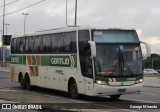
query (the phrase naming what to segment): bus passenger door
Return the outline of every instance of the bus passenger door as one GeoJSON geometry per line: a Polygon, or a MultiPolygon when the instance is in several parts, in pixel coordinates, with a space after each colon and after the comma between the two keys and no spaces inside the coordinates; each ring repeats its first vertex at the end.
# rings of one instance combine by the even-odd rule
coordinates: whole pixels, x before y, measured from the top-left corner
{"type": "Polygon", "coordinates": [[[93,95],[93,83],[94,85],[93,80],[93,72],[92,65],[92,61],[90,57],[87,57],[89,58],[84,61],[86,61],[85,64],[86,62],[85,67],[85,85],[86,91],[86,95],[93,95]]]}
{"type": "Polygon", "coordinates": [[[86,95],[92,95],[93,93],[93,84],[94,86],[93,79],[93,73],[92,60],[90,50],[88,45],[86,48],[85,46],[84,54],[82,55],[80,55],[80,59],[81,69],[82,74],[85,78],[84,77],[85,87],[86,95]]]}
{"type": "Polygon", "coordinates": [[[88,42],[90,39],[90,34],[89,30],[79,30],[78,33],[78,38],[79,48],[79,52],[80,64],[82,76],[85,77],[84,79],[86,95],[92,95],[93,93],[93,71],[92,64],[91,53],[90,44],[88,42]]]}

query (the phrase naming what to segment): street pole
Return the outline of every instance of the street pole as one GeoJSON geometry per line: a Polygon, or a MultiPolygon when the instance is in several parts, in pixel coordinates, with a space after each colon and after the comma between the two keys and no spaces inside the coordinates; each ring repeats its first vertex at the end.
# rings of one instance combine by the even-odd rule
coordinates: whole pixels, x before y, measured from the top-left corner
{"type": "Polygon", "coordinates": [[[3,25],[6,25],[6,36],[7,34],[7,26],[11,24],[4,23],[6,24],[3,25]]]}
{"type": "MultiPolygon", "coordinates": [[[[3,61],[3,66],[6,66],[6,62],[5,58],[7,57],[5,57],[6,51],[6,46],[3,46],[3,57],[4,63],[3,61]]],[[[11,24],[5,23],[4,24],[6,27],[6,36],[7,34],[7,26],[11,24]]]]}
{"type": "MultiPolygon", "coordinates": [[[[2,35],[3,31],[1,30],[0,29],[1,35],[1,39],[2,39],[2,37],[3,33],[2,35]]],[[[2,59],[2,49],[1,51],[1,55],[0,59],[2,59]]],[[[1,44],[1,50],[2,48],[2,42],[1,44]]],[[[2,41],[2,40],[1,40],[1,41],[2,41]]]]}
{"type": "Polygon", "coordinates": [[[153,54],[151,54],[151,59],[152,65],[152,69],[154,69],[154,61],[153,54]]]}
{"type": "Polygon", "coordinates": [[[68,0],[66,0],[66,27],[67,25],[67,11],[68,7],[67,9],[68,5],[68,0]]]}
{"type": "Polygon", "coordinates": [[[23,16],[24,14],[24,32],[25,34],[25,30],[26,20],[26,16],[30,14],[26,13],[22,13],[23,16]]]}
{"type": "MultiPolygon", "coordinates": [[[[3,13],[3,34],[4,36],[4,29],[5,17],[5,0],[4,0],[3,13]]],[[[3,63],[3,59],[4,61],[3,57],[4,53],[3,55],[3,36],[2,37],[2,66],[1,64],[2,68],[4,66],[3,63]]]]}
{"type": "Polygon", "coordinates": [[[77,25],[77,0],[75,2],[75,24],[73,25],[77,25]]]}

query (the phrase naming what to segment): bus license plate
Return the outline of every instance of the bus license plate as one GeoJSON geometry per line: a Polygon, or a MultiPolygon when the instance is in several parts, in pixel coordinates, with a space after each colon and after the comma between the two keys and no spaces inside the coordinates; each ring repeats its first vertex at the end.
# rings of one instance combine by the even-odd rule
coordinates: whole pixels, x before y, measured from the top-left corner
{"type": "Polygon", "coordinates": [[[118,89],[118,92],[125,92],[127,90],[125,89],[118,89]]]}

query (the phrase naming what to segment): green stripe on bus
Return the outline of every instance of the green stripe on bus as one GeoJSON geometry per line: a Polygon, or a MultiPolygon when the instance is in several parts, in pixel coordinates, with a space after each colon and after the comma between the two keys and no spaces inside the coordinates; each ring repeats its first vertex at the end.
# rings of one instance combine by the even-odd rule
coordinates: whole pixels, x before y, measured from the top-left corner
{"type": "MultiPolygon", "coordinates": [[[[136,77],[122,78],[115,78],[116,80],[116,82],[131,81],[135,81],[139,79],[143,79],[143,75],[141,74],[136,77]]],[[[103,76],[96,76],[95,78],[96,80],[107,81],[108,83],[109,79],[107,77],[103,76]]]]}
{"type": "MultiPolygon", "coordinates": [[[[77,55],[67,55],[65,56],[41,56],[40,61],[41,65],[46,66],[50,66],[65,67],[77,67],[77,55]]],[[[11,64],[22,64],[27,65],[26,60],[27,62],[26,55],[24,55],[22,56],[11,56],[11,64]],[[23,56],[23,64],[22,62],[22,58],[23,56]]],[[[35,65],[37,64],[36,55],[33,55],[31,56],[32,60],[31,65],[35,65]]]]}
{"type": "Polygon", "coordinates": [[[36,56],[32,56],[32,65],[36,65],[36,56]]]}
{"type": "Polygon", "coordinates": [[[10,63],[13,64],[22,64],[22,56],[14,56],[12,55],[10,59],[10,63]]]}
{"type": "Polygon", "coordinates": [[[23,56],[23,65],[26,65],[26,56],[23,56]]]}
{"type": "Polygon", "coordinates": [[[34,66],[35,74],[35,76],[38,76],[39,75],[38,70],[38,66],[34,66]]]}
{"type": "Polygon", "coordinates": [[[50,56],[41,56],[41,65],[46,66],[50,66],[50,56]]]}
{"type": "Polygon", "coordinates": [[[72,55],[70,56],[41,56],[41,65],[47,66],[51,66],[64,67],[77,67],[77,56],[73,55],[75,56],[72,55]]]}

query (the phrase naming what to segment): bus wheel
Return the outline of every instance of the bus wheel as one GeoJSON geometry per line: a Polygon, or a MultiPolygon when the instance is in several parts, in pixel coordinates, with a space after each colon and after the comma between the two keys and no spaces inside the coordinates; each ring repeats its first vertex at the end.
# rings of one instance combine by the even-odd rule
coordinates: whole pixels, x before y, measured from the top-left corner
{"type": "Polygon", "coordinates": [[[26,87],[25,82],[25,78],[24,80],[22,75],[20,75],[20,87],[23,89],[27,88],[26,87]]]}
{"type": "Polygon", "coordinates": [[[29,90],[31,89],[30,80],[29,76],[27,75],[26,74],[25,80],[26,84],[25,82],[26,86],[26,89],[29,90]]]}
{"type": "Polygon", "coordinates": [[[110,96],[111,100],[115,100],[120,99],[118,98],[122,95],[112,95],[110,96]]]}
{"type": "Polygon", "coordinates": [[[75,81],[76,80],[72,80],[72,82],[70,84],[70,93],[72,98],[78,98],[78,94],[77,85],[75,81]]]}

